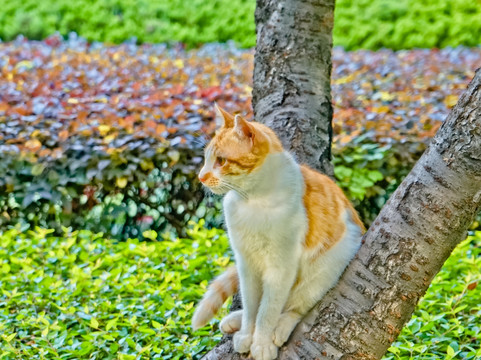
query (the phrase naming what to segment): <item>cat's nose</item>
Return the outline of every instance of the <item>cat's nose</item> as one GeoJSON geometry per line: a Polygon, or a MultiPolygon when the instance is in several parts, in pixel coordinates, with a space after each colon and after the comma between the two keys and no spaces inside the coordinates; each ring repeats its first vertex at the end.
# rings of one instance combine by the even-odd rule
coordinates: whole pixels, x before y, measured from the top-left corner
{"type": "Polygon", "coordinates": [[[200,181],[200,182],[204,183],[211,177],[211,173],[200,173],[198,177],[200,181]]]}

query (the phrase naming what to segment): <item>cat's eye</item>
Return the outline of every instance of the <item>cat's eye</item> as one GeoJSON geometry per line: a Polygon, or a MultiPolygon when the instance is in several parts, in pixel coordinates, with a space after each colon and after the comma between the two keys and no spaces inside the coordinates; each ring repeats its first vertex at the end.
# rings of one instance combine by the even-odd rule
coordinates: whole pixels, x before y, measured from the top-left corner
{"type": "Polygon", "coordinates": [[[221,167],[226,163],[226,159],[222,157],[218,156],[217,158],[216,156],[215,166],[221,167]]]}

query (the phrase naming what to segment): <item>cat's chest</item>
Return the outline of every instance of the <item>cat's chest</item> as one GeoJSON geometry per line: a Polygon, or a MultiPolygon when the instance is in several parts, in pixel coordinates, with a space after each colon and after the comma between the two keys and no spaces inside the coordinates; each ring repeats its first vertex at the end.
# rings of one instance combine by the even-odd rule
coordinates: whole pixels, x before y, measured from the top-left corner
{"type": "Polygon", "coordinates": [[[230,235],[233,240],[241,238],[244,244],[252,239],[256,239],[256,244],[267,242],[271,239],[278,239],[288,234],[302,232],[306,224],[306,218],[304,209],[301,200],[287,197],[275,198],[265,198],[246,201],[240,198],[236,194],[228,193],[224,199],[224,213],[227,227],[230,235]]]}
{"type": "Polygon", "coordinates": [[[275,204],[275,201],[268,199],[259,199],[246,201],[239,198],[236,194],[229,193],[224,200],[224,213],[227,224],[229,228],[239,231],[245,230],[251,232],[257,232],[261,233],[269,230],[276,223],[282,220],[287,214],[288,210],[283,204],[275,204]]]}

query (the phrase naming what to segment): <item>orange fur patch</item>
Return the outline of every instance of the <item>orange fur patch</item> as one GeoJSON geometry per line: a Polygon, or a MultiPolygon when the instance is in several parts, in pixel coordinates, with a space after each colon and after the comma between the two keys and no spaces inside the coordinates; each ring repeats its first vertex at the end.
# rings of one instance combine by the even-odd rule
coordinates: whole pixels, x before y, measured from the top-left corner
{"type": "Polygon", "coordinates": [[[360,220],[358,215],[338,185],[328,177],[302,164],[301,169],[305,184],[305,191],[303,199],[308,219],[308,231],[305,241],[305,246],[310,249],[318,247],[321,252],[325,252],[343,237],[346,230],[345,220],[342,216],[346,209],[350,211],[352,220],[364,230],[364,226],[360,220]]]}
{"type": "Polygon", "coordinates": [[[271,129],[262,124],[254,122],[248,122],[253,131],[252,139],[241,134],[233,127],[228,128],[224,127],[218,130],[215,137],[209,145],[209,149],[213,150],[214,154],[227,159],[226,165],[222,167],[222,174],[231,175],[238,175],[242,173],[249,173],[261,165],[268,154],[283,151],[282,145],[277,137],[271,129]]]}
{"type": "Polygon", "coordinates": [[[234,265],[226,270],[226,274],[230,285],[230,289],[229,289],[231,293],[235,293],[238,290],[239,286],[239,278],[238,274],[237,269],[234,265]]]}
{"type": "Polygon", "coordinates": [[[224,284],[218,282],[214,282],[211,286],[212,286],[212,290],[216,292],[218,296],[220,296],[222,303],[224,303],[227,299],[229,296],[224,284]]]}
{"type": "MultiPolygon", "coordinates": [[[[309,228],[305,241],[305,246],[310,249],[318,247],[320,252],[325,252],[343,237],[346,227],[344,214],[347,210],[352,221],[359,225],[363,233],[365,229],[356,211],[337,184],[328,177],[302,164],[301,171],[304,179],[305,189],[303,200],[307,215],[309,228]]],[[[221,175],[237,175],[248,173],[261,166],[268,154],[284,151],[281,142],[273,130],[263,124],[255,122],[248,122],[238,115],[234,117],[219,107],[220,114],[224,117],[224,125],[217,131],[216,135],[209,145],[207,150],[220,157],[227,159],[220,172],[221,175]]],[[[207,185],[212,186],[219,180],[212,177],[207,185]]]]}

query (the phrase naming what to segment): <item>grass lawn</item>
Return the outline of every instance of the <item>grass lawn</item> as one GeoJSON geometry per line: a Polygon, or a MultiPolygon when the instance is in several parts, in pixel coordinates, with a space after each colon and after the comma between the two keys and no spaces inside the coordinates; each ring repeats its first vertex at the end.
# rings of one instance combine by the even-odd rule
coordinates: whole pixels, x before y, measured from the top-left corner
{"type": "MultiPolygon", "coordinates": [[[[0,348],[0,359],[197,359],[219,339],[218,320],[193,334],[189,327],[194,305],[204,292],[208,282],[231,262],[227,238],[222,230],[203,228],[202,223],[191,226],[188,239],[163,239],[153,231],[144,233],[150,242],[137,241],[115,242],[87,231],[71,231],[67,228],[63,237],[51,236],[50,230],[38,229],[33,231],[7,230],[0,234],[0,348]]],[[[480,359],[481,287],[477,286],[481,276],[481,232],[477,232],[459,245],[436,278],[417,308],[415,314],[384,359],[480,359]]]]}

